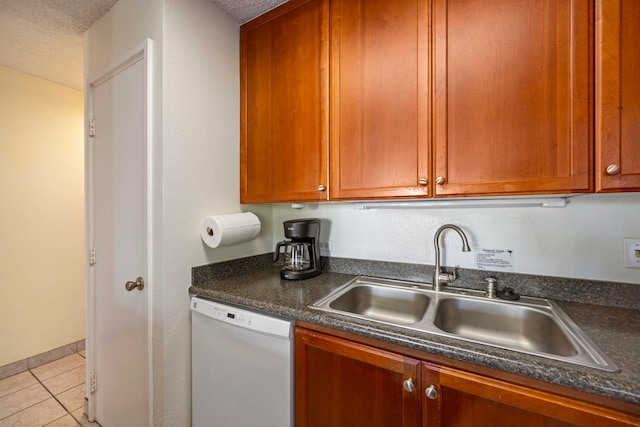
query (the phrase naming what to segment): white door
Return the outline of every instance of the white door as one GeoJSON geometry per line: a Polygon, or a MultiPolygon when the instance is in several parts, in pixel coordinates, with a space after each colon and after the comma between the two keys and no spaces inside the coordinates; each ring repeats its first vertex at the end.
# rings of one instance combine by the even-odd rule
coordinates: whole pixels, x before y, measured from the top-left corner
{"type": "Polygon", "coordinates": [[[95,135],[89,140],[88,169],[88,243],[96,255],[89,268],[88,341],[88,373],[89,418],[98,421],[103,427],[122,426],[142,427],[150,425],[150,353],[149,298],[151,289],[148,247],[148,211],[146,63],[143,52],[129,59],[122,65],[91,84],[89,100],[91,104],[89,116],[95,124],[95,135]],[[95,381],[90,380],[95,373],[95,381]]]}

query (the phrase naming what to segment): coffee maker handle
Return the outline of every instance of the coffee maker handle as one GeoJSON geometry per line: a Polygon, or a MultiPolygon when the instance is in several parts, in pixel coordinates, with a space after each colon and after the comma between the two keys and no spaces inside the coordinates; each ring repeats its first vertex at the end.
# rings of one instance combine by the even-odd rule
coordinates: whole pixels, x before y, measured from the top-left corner
{"type": "Polygon", "coordinates": [[[274,254],[273,261],[275,263],[278,261],[280,253],[280,249],[282,246],[287,244],[287,242],[285,241],[281,241],[277,243],[276,246],[274,254]]]}

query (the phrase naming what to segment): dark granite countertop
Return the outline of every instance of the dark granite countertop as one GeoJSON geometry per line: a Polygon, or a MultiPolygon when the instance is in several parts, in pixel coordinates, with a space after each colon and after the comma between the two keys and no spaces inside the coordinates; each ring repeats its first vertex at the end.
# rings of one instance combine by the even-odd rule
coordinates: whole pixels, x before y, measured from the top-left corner
{"type": "Polygon", "coordinates": [[[280,279],[278,266],[266,266],[260,262],[254,265],[232,266],[234,274],[224,273],[214,278],[194,272],[194,279],[189,291],[194,295],[255,310],[261,312],[327,327],[432,354],[587,392],[633,404],[640,404],[640,311],[636,310],[583,303],[556,301],[575,323],[617,364],[621,371],[613,373],[498,348],[430,334],[423,333],[311,309],[308,306],[356,276],[352,274],[326,272],[314,278],[301,281],[289,281],[280,279]]]}

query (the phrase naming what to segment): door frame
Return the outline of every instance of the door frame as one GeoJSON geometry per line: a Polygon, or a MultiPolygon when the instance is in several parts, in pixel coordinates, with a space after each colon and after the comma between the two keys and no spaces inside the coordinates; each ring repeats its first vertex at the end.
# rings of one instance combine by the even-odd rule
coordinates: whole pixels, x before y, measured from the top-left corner
{"type": "Polygon", "coordinates": [[[149,426],[153,426],[153,307],[154,273],[153,262],[154,258],[153,211],[153,110],[152,105],[153,40],[147,39],[111,63],[95,76],[85,80],[85,221],[86,303],[86,380],[85,395],[87,399],[85,410],[89,421],[95,421],[96,409],[95,395],[91,390],[91,377],[95,372],[96,338],[97,337],[95,311],[96,306],[95,271],[91,262],[91,250],[94,246],[93,219],[94,194],[93,189],[93,162],[94,158],[93,139],[89,134],[90,122],[94,116],[94,92],[95,88],[139,61],[143,61],[144,92],[145,96],[144,103],[145,131],[144,140],[146,179],[146,263],[144,270],[145,289],[147,298],[147,324],[148,378],[149,426]]]}

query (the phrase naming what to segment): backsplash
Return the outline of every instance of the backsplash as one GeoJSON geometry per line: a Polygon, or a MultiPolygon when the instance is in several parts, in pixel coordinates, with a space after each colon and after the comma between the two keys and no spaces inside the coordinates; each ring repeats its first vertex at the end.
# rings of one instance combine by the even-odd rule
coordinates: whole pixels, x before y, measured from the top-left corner
{"type": "Polygon", "coordinates": [[[511,250],[514,256],[513,273],[640,284],[640,269],[625,268],[623,242],[627,238],[640,238],[640,193],[623,194],[601,194],[570,197],[565,208],[508,207],[490,208],[399,209],[356,210],[353,203],[308,204],[302,209],[296,210],[285,204],[273,205],[273,242],[282,240],[282,222],[289,219],[314,217],[322,219],[320,241],[331,243],[326,256],[421,264],[435,264],[433,235],[439,227],[445,224],[458,225],[467,235],[472,252],[462,252],[460,239],[454,232],[444,232],[441,237],[441,264],[475,270],[477,249],[511,250]]]}
{"type": "MultiPolygon", "coordinates": [[[[634,284],[533,275],[468,269],[457,269],[458,279],[454,282],[453,287],[472,289],[485,289],[483,278],[492,277],[497,279],[500,290],[506,286],[512,287],[518,294],[557,300],[640,310],[640,286],[634,284]]],[[[323,271],[376,277],[424,283],[430,283],[434,266],[428,265],[365,260],[346,258],[322,257],[323,271]]],[[[243,274],[256,270],[272,266],[273,252],[251,257],[192,267],[192,286],[198,286],[206,282],[243,274]]]]}

